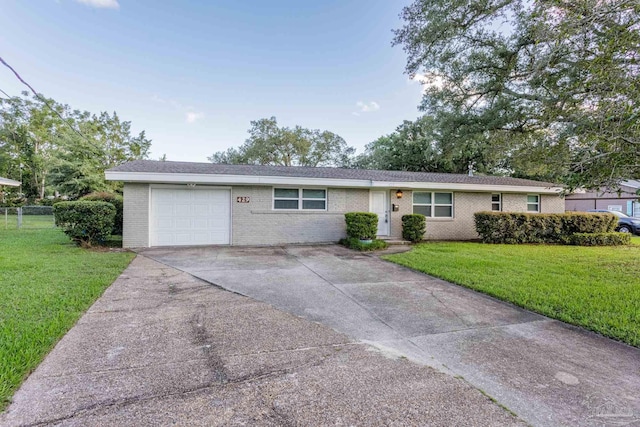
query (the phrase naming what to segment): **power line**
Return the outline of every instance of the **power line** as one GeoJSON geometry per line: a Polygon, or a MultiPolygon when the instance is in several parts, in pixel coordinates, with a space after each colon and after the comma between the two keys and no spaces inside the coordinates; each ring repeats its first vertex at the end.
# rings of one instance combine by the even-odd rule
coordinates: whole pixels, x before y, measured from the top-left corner
{"type": "MultiPolygon", "coordinates": [[[[34,95],[38,99],[42,102],[55,114],[73,131],[87,142],[94,148],[99,151],[101,151],[100,148],[91,141],[84,135],[78,130],[73,127],[56,109],[52,107],[46,99],[42,96],[28,83],[20,76],[18,72],[1,57],[0,58],[0,62],[9,69],[10,69],[19,81],[29,88],[34,95]]],[[[7,92],[2,91],[5,95],[10,96],[5,93],[7,92]]]]}
{"type": "Polygon", "coordinates": [[[7,94],[4,90],[0,89],[0,93],[1,92],[6,96],[9,98],[11,98],[11,96],[7,94]]]}

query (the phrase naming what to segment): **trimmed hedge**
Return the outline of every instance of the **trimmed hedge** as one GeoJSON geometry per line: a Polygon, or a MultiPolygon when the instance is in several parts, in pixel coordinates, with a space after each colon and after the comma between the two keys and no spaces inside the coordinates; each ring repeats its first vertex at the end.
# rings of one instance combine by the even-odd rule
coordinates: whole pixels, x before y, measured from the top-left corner
{"type": "Polygon", "coordinates": [[[115,207],[110,203],[99,201],[67,201],[56,203],[53,207],[54,216],[56,225],[62,228],[65,233],[75,242],[82,246],[91,246],[91,244],[100,243],[109,237],[113,228],[116,211],[115,207]]]}
{"type": "Polygon", "coordinates": [[[359,240],[361,239],[353,238],[346,238],[339,241],[340,244],[354,250],[363,251],[372,251],[376,250],[385,249],[388,245],[385,241],[377,239],[373,239],[371,243],[364,243],[359,240]]]}
{"type": "Polygon", "coordinates": [[[504,243],[508,244],[527,243],[556,243],[567,244],[571,242],[571,236],[576,233],[609,233],[614,231],[618,220],[614,215],[605,213],[601,214],[589,213],[543,214],[510,213],[500,212],[479,212],[474,215],[476,230],[484,243],[504,243]]]}
{"type": "Polygon", "coordinates": [[[408,214],[402,216],[402,236],[404,239],[415,243],[423,240],[424,235],[426,230],[426,216],[419,214],[408,214]]]}
{"type": "Polygon", "coordinates": [[[572,245],[583,246],[610,246],[629,245],[631,242],[631,234],[629,233],[609,232],[611,233],[576,233],[572,235],[570,241],[572,245]]]}
{"type": "Polygon", "coordinates": [[[123,197],[118,194],[106,192],[93,192],[82,197],[78,200],[87,201],[101,201],[105,202],[110,203],[116,208],[116,212],[113,229],[111,232],[112,235],[122,235],[123,231],[123,197]]]}
{"type": "Polygon", "coordinates": [[[346,228],[347,237],[362,240],[371,240],[375,239],[377,234],[378,218],[377,214],[366,212],[351,212],[345,214],[346,228]]]}

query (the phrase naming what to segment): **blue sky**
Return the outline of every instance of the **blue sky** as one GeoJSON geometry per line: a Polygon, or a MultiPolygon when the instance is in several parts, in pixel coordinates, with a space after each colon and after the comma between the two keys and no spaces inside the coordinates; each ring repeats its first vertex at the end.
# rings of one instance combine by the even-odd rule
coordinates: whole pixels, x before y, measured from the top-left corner
{"type": "MultiPolygon", "coordinates": [[[[280,125],[329,130],[338,134],[361,153],[365,144],[392,131],[405,119],[413,120],[421,114],[417,109],[421,96],[421,86],[404,75],[405,55],[400,46],[391,47],[392,29],[402,25],[397,15],[408,0],[324,0],[320,1],[268,0],[153,1],[141,0],[0,0],[0,55],[40,92],[74,108],[93,112],[116,111],[122,119],[131,121],[134,131],[144,130],[153,141],[151,159],[166,153],[169,160],[204,161],[211,153],[244,143],[251,120],[276,116],[280,125]]],[[[25,89],[5,67],[0,69],[0,89],[15,96],[25,89]]]]}

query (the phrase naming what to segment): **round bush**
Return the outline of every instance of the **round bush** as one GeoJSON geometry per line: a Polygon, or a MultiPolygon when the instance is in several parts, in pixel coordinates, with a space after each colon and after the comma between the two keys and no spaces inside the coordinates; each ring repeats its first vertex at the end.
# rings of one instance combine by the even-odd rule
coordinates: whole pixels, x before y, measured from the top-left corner
{"type": "Polygon", "coordinates": [[[362,240],[371,240],[375,239],[377,234],[378,218],[377,214],[366,212],[351,212],[345,214],[346,227],[347,237],[362,240]]]}
{"type": "Polygon", "coordinates": [[[402,235],[404,239],[415,243],[423,240],[424,235],[426,230],[426,216],[419,214],[409,214],[402,216],[402,235]]]}
{"type": "Polygon", "coordinates": [[[69,201],[56,203],[53,207],[54,216],[56,225],[62,228],[65,233],[74,241],[83,246],[91,246],[91,244],[100,243],[110,236],[113,226],[116,210],[114,206],[110,203],[98,201],[69,201]]]}
{"type": "Polygon", "coordinates": [[[118,194],[106,192],[94,192],[80,198],[80,200],[85,201],[101,201],[105,202],[110,203],[115,207],[116,211],[114,222],[113,230],[111,232],[112,235],[122,235],[123,229],[123,197],[118,194]]]}

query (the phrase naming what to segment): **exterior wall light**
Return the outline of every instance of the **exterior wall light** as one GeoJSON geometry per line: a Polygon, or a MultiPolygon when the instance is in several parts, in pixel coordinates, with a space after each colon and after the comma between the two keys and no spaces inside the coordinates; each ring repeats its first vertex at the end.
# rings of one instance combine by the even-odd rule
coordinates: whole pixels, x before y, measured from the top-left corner
{"type": "Polygon", "coordinates": [[[396,194],[397,199],[401,199],[403,196],[403,191],[401,190],[397,190],[395,194],[396,194]]]}

